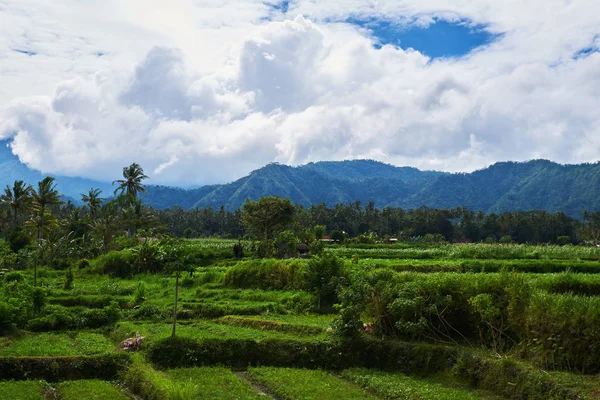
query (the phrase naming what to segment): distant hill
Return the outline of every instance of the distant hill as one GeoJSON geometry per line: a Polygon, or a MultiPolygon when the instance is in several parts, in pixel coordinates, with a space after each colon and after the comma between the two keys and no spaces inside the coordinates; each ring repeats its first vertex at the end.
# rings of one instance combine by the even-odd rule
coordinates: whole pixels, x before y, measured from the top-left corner
{"type": "MultiPolygon", "coordinates": [[[[408,167],[397,167],[370,160],[312,163],[297,167],[275,164],[269,164],[232,183],[201,188],[194,191],[180,192],[182,199],[179,204],[186,208],[191,204],[189,196],[196,198],[192,207],[209,207],[217,208],[223,205],[230,210],[238,208],[249,198],[254,200],[266,195],[286,197],[298,204],[306,206],[323,202],[330,206],[359,200],[364,203],[373,199],[377,207],[392,207],[415,208],[422,206],[441,208],[466,207],[487,212],[497,212],[534,210],[561,211],[573,217],[580,217],[585,210],[600,210],[600,164],[563,165],[544,160],[537,160],[526,162],[501,162],[472,173],[449,173],[420,170],[408,167]]],[[[174,198],[172,189],[165,188],[162,195],[168,195],[171,200],[162,204],[172,203],[174,198]]],[[[158,201],[158,194],[152,189],[148,199],[151,204],[158,201]]]]}
{"type": "MultiPolygon", "coordinates": [[[[23,164],[19,160],[6,145],[8,143],[0,141],[0,189],[3,192],[5,186],[8,185],[12,186],[15,180],[22,180],[34,186],[47,175],[34,170],[23,164]]],[[[60,191],[63,195],[64,200],[71,200],[77,204],[81,204],[81,193],[86,193],[92,188],[100,188],[105,196],[112,194],[112,185],[109,183],[96,181],[88,179],[76,177],[66,177],[52,174],[56,179],[60,191]]]]}
{"type": "MultiPolygon", "coordinates": [[[[561,211],[573,217],[580,217],[584,210],[600,211],[600,164],[561,165],[547,160],[537,160],[526,162],[501,162],[476,172],[455,174],[432,171],[423,171],[409,167],[398,167],[370,160],[354,160],[337,162],[320,162],[294,167],[273,163],[252,172],[247,176],[228,184],[206,186],[194,189],[186,189],[162,186],[148,186],[148,193],[142,196],[145,202],[158,209],[180,206],[185,209],[224,206],[230,210],[238,208],[249,198],[255,200],[263,196],[279,196],[289,198],[296,203],[306,206],[325,202],[328,206],[360,200],[364,204],[372,199],[380,209],[387,206],[409,208],[424,206],[439,208],[466,207],[487,212],[496,212],[534,210],[561,211]]],[[[43,178],[42,174],[25,166],[0,141],[0,185],[12,184],[15,179],[22,179],[29,183],[34,184],[43,178]]],[[[102,189],[105,196],[111,196],[113,188],[111,183],[73,177],[55,176],[65,198],[80,202],[80,195],[93,187],[102,189]]]]}

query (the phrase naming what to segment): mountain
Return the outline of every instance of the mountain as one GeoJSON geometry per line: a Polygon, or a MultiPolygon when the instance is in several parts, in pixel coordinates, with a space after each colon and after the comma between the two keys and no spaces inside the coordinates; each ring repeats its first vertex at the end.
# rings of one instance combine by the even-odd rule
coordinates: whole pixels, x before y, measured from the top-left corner
{"type": "MultiPolygon", "coordinates": [[[[545,160],[536,160],[525,162],[499,162],[487,168],[470,173],[451,173],[419,170],[411,167],[398,167],[370,160],[354,160],[337,162],[318,162],[295,167],[272,163],[228,184],[207,186],[191,189],[149,185],[147,194],[142,195],[144,202],[158,209],[179,206],[186,209],[225,206],[228,210],[239,209],[248,198],[255,200],[263,196],[279,196],[289,198],[295,203],[306,206],[325,202],[328,206],[360,200],[363,204],[373,199],[377,207],[392,207],[415,208],[422,206],[442,208],[466,207],[487,212],[497,212],[534,210],[561,211],[573,217],[580,217],[585,210],[600,211],[600,163],[572,165],[564,165],[545,160]]],[[[19,178],[33,185],[43,178],[43,174],[29,168],[18,160],[7,147],[0,142],[0,186],[10,185],[19,178]]],[[[114,189],[110,183],[74,177],[55,176],[60,189],[66,198],[80,204],[80,194],[99,187],[108,198],[114,189]]]]}
{"type": "MultiPolygon", "coordinates": [[[[7,146],[7,142],[0,142],[0,191],[7,185],[12,186],[15,180],[22,180],[31,185],[36,186],[37,182],[41,181],[46,175],[30,168],[20,162],[17,156],[13,155],[11,150],[7,146]]],[[[63,195],[63,200],[70,200],[77,204],[81,204],[81,193],[86,193],[92,188],[100,188],[106,196],[112,192],[112,185],[109,183],[76,177],[68,177],[52,174],[56,179],[58,189],[63,195]]]]}
{"type": "MultiPolygon", "coordinates": [[[[223,205],[230,210],[238,208],[249,198],[255,200],[262,196],[278,196],[290,198],[295,203],[307,206],[324,202],[329,206],[359,200],[364,203],[373,200],[378,207],[392,207],[415,208],[425,205],[429,207],[442,208],[466,207],[487,212],[542,210],[553,212],[561,211],[573,217],[581,217],[583,211],[600,210],[600,164],[561,165],[547,160],[536,160],[525,162],[499,162],[487,168],[470,173],[449,173],[420,170],[408,167],[396,167],[371,160],[354,160],[338,162],[320,162],[294,167],[273,163],[252,172],[247,176],[228,184],[205,187],[191,191],[180,192],[181,199],[179,204],[186,208],[190,207],[190,197],[195,198],[192,207],[197,208],[209,207],[217,208],[223,205]]],[[[175,189],[165,187],[162,196],[168,196],[170,200],[159,202],[163,206],[176,200],[175,189]]],[[[160,201],[158,194],[151,187],[148,199],[151,204],[160,201]]]]}

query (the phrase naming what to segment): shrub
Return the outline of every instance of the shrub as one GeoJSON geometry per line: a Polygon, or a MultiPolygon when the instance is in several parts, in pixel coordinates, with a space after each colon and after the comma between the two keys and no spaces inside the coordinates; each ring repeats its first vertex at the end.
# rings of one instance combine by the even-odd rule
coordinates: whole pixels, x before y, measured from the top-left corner
{"type": "Polygon", "coordinates": [[[337,302],[337,289],[339,281],[343,274],[344,266],[344,262],[334,255],[326,253],[324,256],[311,259],[308,263],[305,277],[307,289],[315,294],[317,298],[317,308],[326,307],[330,307],[337,302]]]}
{"type": "Polygon", "coordinates": [[[506,235],[504,237],[503,235],[499,241],[499,243],[504,244],[510,244],[514,243],[511,237],[512,236],[506,235]]]}
{"type": "Polygon", "coordinates": [[[28,329],[35,332],[65,330],[74,330],[86,328],[98,328],[112,325],[119,321],[121,316],[120,309],[116,302],[111,302],[110,305],[101,309],[88,309],[81,307],[72,307],[50,306],[45,310],[44,315],[40,316],[29,321],[28,325],[28,329]]]}
{"type": "Polygon", "coordinates": [[[250,260],[252,261],[242,262],[231,268],[226,272],[224,280],[224,285],[241,288],[252,288],[276,290],[289,289],[302,289],[304,286],[304,272],[306,268],[306,263],[296,260],[250,260]]]}
{"type": "Polygon", "coordinates": [[[122,251],[113,251],[99,257],[96,262],[96,268],[103,273],[115,277],[125,278],[133,276],[134,272],[134,263],[135,257],[130,251],[124,250],[122,251]]]}
{"type": "Polygon", "coordinates": [[[66,271],[65,276],[65,280],[64,289],[67,290],[71,290],[74,278],[73,273],[71,268],[70,268],[66,271]]]}
{"type": "Polygon", "coordinates": [[[4,275],[3,279],[5,283],[14,282],[23,282],[24,278],[22,274],[18,272],[14,271],[12,272],[8,272],[4,275]]]}
{"type": "Polygon", "coordinates": [[[527,311],[526,326],[526,341],[522,349],[524,355],[532,359],[539,365],[546,369],[565,369],[582,373],[600,373],[600,332],[597,328],[600,324],[600,298],[580,296],[569,294],[555,295],[539,291],[532,297],[530,305],[527,311]]]}
{"type": "Polygon", "coordinates": [[[55,382],[64,380],[85,379],[97,379],[110,380],[115,379],[120,372],[126,367],[130,360],[129,355],[122,353],[97,356],[55,357],[6,357],[0,358],[0,380],[7,380],[42,379],[51,382],[55,382]]]}
{"type": "Polygon", "coordinates": [[[138,282],[134,294],[134,300],[135,304],[140,304],[144,301],[146,300],[146,286],[144,282],[138,282]]]}
{"type": "Polygon", "coordinates": [[[8,238],[9,245],[11,250],[15,253],[17,253],[21,250],[25,248],[31,243],[31,239],[29,235],[21,229],[16,229],[12,231],[8,238]]]}
{"type": "Polygon", "coordinates": [[[570,236],[558,236],[556,242],[558,245],[562,246],[567,245],[572,243],[572,240],[570,236]]]}

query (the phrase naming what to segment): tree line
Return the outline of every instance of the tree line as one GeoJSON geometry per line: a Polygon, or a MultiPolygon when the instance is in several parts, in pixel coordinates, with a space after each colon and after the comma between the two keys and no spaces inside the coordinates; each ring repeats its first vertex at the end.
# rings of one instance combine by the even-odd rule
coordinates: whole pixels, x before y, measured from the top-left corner
{"type": "Polygon", "coordinates": [[[135,163],[123,168],[123,177],[113,182],[116,187],[110,197],[103,197],[102,191],[93,188],[81,195],[83,206],[63,201],[53,177],[47,177],[33,186],[19,180],[6,187],[0,198],[0,234],[4,239],[0,244],[0,258],[5,265],[33,262],[34,269],[39,264],[57,263],[70,259],[92,258],[115,247],[123,248],[126,241],[136,240],[140,236],[204,237],[245,238],[257,241],[290,241],[292,236],[301,242],[326,236],[338,242],[351,241],[362,243],[384,242],[391,237],[401,241],[456,242],[548,243],[561,244],[598,243],[600,239],[600,212],[585,212],[580,219],[572,218],[561,212],[529,211],[484,214],[464,207],[452,209],[435,209],[424,207],[406,210],[401,208],[377,208],[372,201],[363,205],[360,201],[328,207],[325,203],[304,207],[278,197],[263,197],[256,201],[248,200],[241,209],[230,211],[224,207],[187,210],[179,207],[162,210],[155,210],[143,204],[138,195],[145,192],[144,181],[148,178],[140,165],[135,163]]]}

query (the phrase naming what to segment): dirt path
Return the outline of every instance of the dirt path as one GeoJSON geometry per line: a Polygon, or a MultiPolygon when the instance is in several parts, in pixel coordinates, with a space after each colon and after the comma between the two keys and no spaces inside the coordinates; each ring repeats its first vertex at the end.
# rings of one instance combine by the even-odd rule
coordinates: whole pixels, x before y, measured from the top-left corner
{"type": "Polygon", "coordinates": [[[272,394],[268,388],[262,385],[257,383],[250,378],[247,372],[243,371],[232,371],[237,377],[246,382],[261,396],[265,396],[265,399],[281,400],[272,394]]]}

